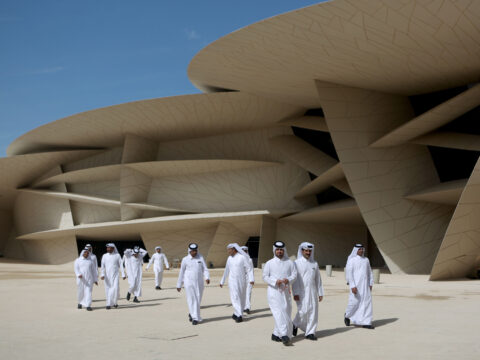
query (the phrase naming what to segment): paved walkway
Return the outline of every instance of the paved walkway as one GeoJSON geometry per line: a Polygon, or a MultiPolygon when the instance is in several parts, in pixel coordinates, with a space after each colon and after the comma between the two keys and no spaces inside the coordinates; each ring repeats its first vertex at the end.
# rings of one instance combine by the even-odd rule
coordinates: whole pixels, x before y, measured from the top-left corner
{"type": "MultiPolygon", "coordinates": [[[[205,288],[202,310],[203,323],[193,327],[187,320],[188,311],[183,291],[179,294],[175,289],[178,270],[165,272],[163,290],[155,291],[152,271],[144,273],[143,294],[140,305],[128,302],[123,298],[118,309],[105,311],[103,283],[93,289],[94,311],[76,310],[76,289],[72,264],[57,266],[12,263],[2,259],[0,263],[0,359],[134,359],[138,360],[161,359],[275,359],[284,358],[331,359],[478,359],[480,352],[480,281],[429,282],[427,276],[382,275],[381,284],[374,286],[374,317],[375,331],[343,326],[343,315],[348,296],[342,272],[334,272],[330,278],[322,271],[326,296],[319,309],[318,342],[306,341],[301,333],[294,340],[294,346],[286,347],[270,340],[273,322],[266,299],[266,287],[261,280],[261,270],[256,270],[256,285],[253,294],[253,312],[243,323],[237,324],[231,319],[232,309],[229,302],[228,288],[220,289],[218,285],[223,269],[212,270],[212,283],[205,288]]],[[[127,282],[123,281],[120,289],[123,297],[127,289],[127,282]]]]}

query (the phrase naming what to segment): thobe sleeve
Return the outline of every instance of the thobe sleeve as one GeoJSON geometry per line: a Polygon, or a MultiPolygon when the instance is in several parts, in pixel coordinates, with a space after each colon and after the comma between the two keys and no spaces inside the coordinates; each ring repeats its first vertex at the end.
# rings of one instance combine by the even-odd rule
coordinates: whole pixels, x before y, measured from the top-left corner
{"type": "Polygon", "coordinates": [[[167,269],[167,271],[170,267],[169,262],[168,264],[168,260],[166,256],[167,255],[162,254],[163,256],[163,262],[165,266],[167,269]]]}
{"type": "Polygon", "coordinates": [[[287,278],[289,282],[290,283],[294,283],[294,282],[297,277],[297,270],[294,262],[290,260],[287,260],[291,262],[291,266],[292,270],[291,274],[287,278]]]}
{"type": "Polygon", "coordinates": [[[230,255],[229,258],[227,260],[225,268],[224,273],[220,282],[220,285],[224,285],[227,277],[228,277],[229,271],[229,267],[230,255]]]}
{"type": "Polygon", "coordinates": [[[324,296],[323,283],[322,285],[321,274],[317,263],[316,276],[316,284],[318,292],[318,295],[323,297],[324,296]]]}
{"type": "Polygon", "coordinates": [[[93,281],[96,282],[98,281],[98,268],[96,264],[92,261],[91,263],[91,267],[94,281],[93,279],[93,281]]]}
{"type": "Polygon", "coordinates": [[[275,279],[271,276],[270,269],[270,265],[272,265],[268,262],[267,262],[264,267],[262,277],[264,282],[273,287],[276,287],[276,281],[279,279],[275,279]]]}
{"type": "Polygon", "coordinates": [[[373,271],[372,271],[370,263],[368,259],[367,258],[368,264],[368,270],[369,282],[369,286],[373,286],[374,282],[373,271]]]}
{"type": "Polygon", "coordinates": [[[149,253],[144,249],[140,249],[139,251],[141,258],[143,258],[149,253]]]}
{"type": "Polygon", "coordinates": [[[347,270],[347,277],[349,284],[350,289],[357,287],[354,279],[353,272],[354,272],[352,264],[352,260],[347,263],[347,267],[346,272],[347,270]]]}
{"type": "Polygon", "coordinates": [[[74,269],[77,279],[79,275],[81,275],[77,259],[74,263],[74,269]]]}
{"type": "Polygon", "coordinates": [[[184,277],[184,275],[186,267],[185,259],[183,259],[181,263],[181,266],[178,279],[177,282],[177,288],[181,288],[183,283],[184,277]]]}
{"type": "MultiPolygon", "coordinates": [[[[301,283],[300,279],[295,279],[297,280],[293,282],[292,287],[292,291],[294,296],[299,295],[300,295],[301,291],[301,283]]],[[[295,267],[297,270],[297,277],[298,275],[298,267],[296,262],[294,262],[295,267]]]]}
{"type": "Polygon", "coordinates": [[[204,271],[203,270],[204,279],[206,280],[210,280],[210,278],[208,268],[206,264],[205,260],[202,256],[201,260],[203,265],[204,271]]]}
{"type": "Polygon", "coordinates": [[[248,281],[249,283],[254,282],[254,277],[253,264],[251,260],[252,259],[245,259],[245,269],[248,279],[248,281]]]}
{"type": "Polygon", "coordinates": [[[98,262],[96,257],[95,256],[95,261],[93,261],[93,262],[95,269],[96,278],[97,280],[95,281],[98,281],[99,272],[98,271],[98,262]]]}
{"type": "Polygon", "coordinates": [[[123,263],[122,259],[119,254],[118,259],[118,261],[122,276],[123,279],[125,276],[125,272],[123,263]]]}
{"type": "Polygon", "coordinates": [[[105,258],[106,257],[102,256],[101,265],[101,277],[104,277],[105,275],[105,258]]]}
{"type": "Polygon", "coordinates": [[[156,256],[156,252],[153,256],[152,254],[152,258],[151,256],[150,259],[146,268],[147,271],[150,267],[152,263],[154,263],[155,260],[154,260],[156,256]]]}

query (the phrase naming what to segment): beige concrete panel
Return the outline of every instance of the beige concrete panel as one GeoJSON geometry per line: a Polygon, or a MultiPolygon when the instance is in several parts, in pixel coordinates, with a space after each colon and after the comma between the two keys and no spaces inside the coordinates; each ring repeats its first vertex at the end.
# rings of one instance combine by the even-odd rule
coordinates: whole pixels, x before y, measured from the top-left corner
{"type": "Polygon", "coordinates": [[[287,126],[292,126],[319,131],[327,132],[329,131],[324,118],[320,116],[302,116],[297,118],[287,119],[278,122],[278,125],[287,126]]]}
{"type": "Polygon", "coordinates": [[[262,218],[260,238],[259,246],[258,259],[258,267],[261,268],[262,264],[268,261],[273,256],[272,247],[276,240],[277,220],[274,218],[265,215],[262,218]]]}
{"type": "Polygon", "coordinates": [[[17,191],[24,193],[28,193],[55,198],[64,199],[91,204],[101,205],[111,207],[120,207],[121,204],[120,201],[100,197],[84,195],[64,192],[47,190],[28,189],[20,189],[17,191]]]}
{"type": "Polygon", "coordinates": [[[120,183],[119,179],[115,179],[117,180],[104,181],[92,183],[76,183],[68,185],[68,189],[69,193],[74,193],[74,194],[90,196],[98,198],[108,199],[113,200],[120,200],[120,183]]]}
{"type": "MultiPolygon", "coordinates": [[[[291,221],[286,218],[277,221],[276,240],[285,242],[289,256],[297,256],[298,246],[305,241],[315,244],[315,259],[320,266],[331,265],[338,268],[343,268],[350,253],[355,243],[367,243],[367,228],[363,225],[352,225],[347,227],[343,225],[335,224],[321,224],[314,222],[303,222],[291,221]]],[[[273,256],[270,246],[270,257],[273,256]]]]}
{"type": "MultiPolygon", "coordinates": [[[[120,189],[120,199],[122,203],[143,202],[147,201],[152,182],[152,178],[138,171],[125,167],[121,170],[120,189]]],[[[141,217],[142,211],[131,207],[122,206],[121,208],[122,220],[130,220],[141,217]]]]}
{"type": "Polygon", "coordinates": [[[272,211],[298,211],[315,205],[315,198],[294,199],[294,195],[309,181],[307,173],[302,169],[291,163],[286,163],[282,165],[271,167],[239,170],[174,177],[165,177],[153,180],[147,202],[171,208],[175,208],[191,212],[216,212],[247,211],[265,209],[272,211]]]}
{"type": "Polygon", "coordinates": [[[338,83],[347,86],[371,89],[386,93],[409,95],[429,92],[479,81],[480,70],[480,29],[477,25],[480,17],[480,8],[476,1],[395,1],[373,0],[366,1],[334,0],[313,5],[264,20],[231,33],[208,45],[193,58],[188,69],[188,77],[199,89],[206,90],[215,87],[245,91],[310,108],[320,106],[312,79],[338,83]],[[437,9],[429,4],[443,4],[437,9]],[[448,6],[455,11],[443,10],[448,6]]]}
{"type": "Polygon", "coordinates": [[[126,134],[124,143],[122,160],[122,164],[126,164],[130,163],[151,161],[155,160],[158,149],[158,142],[150,140],[147,138],[138,136],[131,134],[126,134]]]}
{"type": "Polygon", "coordinates": [[[339,180],[344,179],[345,175],[342,168],[340,163],[336,164],[324,172],[316,178],[302,188],[295,196],[295,198],[317,194],[331,186],[339,181],[339,180]]]}
{"type": "Polygon", "coordinates": [[[411,118],[412,112],[408,98],[355,88],[347,88],[333,84],[316,81],[319,95],[329,129],[347,180],[360,210],[373,238],[392,273],[429,273],[451,214],[451,207],[442,205],[417,206],[417,202],[405,199],[403,195],[439,184],[438,176],[427,148],[409,144],[388,148],[370,148],[369,144],[393,128],[411,118]]]}
{"type": "Polygon", "coordinates": [[[480,162],[477,162],[472,174],[464,189],[444,237],[430,276],[430,280],[442,280],[463,277],[471,274],[477,264],[476,260],[480,254],[480,201],[478,184],[480,181],[480,162]]]}
{"type": "Polygon", "coordinates": [[[30,152],[45,146],[75,146],[116,147],[123,145],[125,134],[134,135],[161,142],[183,139],[189,139],[268,127],[285,118],[301,115],[305,112],[304,108],[281,103],[245,93],[237,92],[227,92],[223,93],[188,95],[140,101],[107,107],[78,114],[44,125],[25,134],[14,141],[7,150],[8,155],[30,152]]]}
{"type": "MultiPolygon", "coordinates": [[[[144,231],[141,232],[141,237],[149,254],[153,254],[156,246],[161,246],[164,253],[172,266],[176,258],[179,261],[188,254],[188,245],[191,243],[197,243],[199,246],[199,252],[206,258],[210,247],[218,226],[216,223],[199,226],[187,226],[182,229],[177,229],[173,230],[152,232],[144,231]]],[[[178,267],[180,264],[178,261],[178,267]]]]}
{"type": "Polygon", "coordinates": [[[69,201],[65,199],[60,199],[47,197],[33,193],[21,192],[16,198],[14,210],[14,223],[18,234],[21,235],[46,230],[67,228],[73,226],[73,221],[69,201]]]}
{"type": "Polygon", "coordinates": [[[91,224],[98,223],[102,223],[116,221],[121,221],[120,210],[120,205],[114,206],[113,207],[109,205],[106,206],[100,203],[90,203],[86,202],[70,201],[74,223],[76,225],[91,224]]]}
{"type": "Polygon", "coordinates": [[[266,161],[276,162],[285,160],[284,156],[270,146],[269,141],[270,138],[281,135],[293,135],[293,131],[288,127],[277,126],[270,128],[253,131],[248,131],[218,135],[186,140],[164,142],[160,143],[157,158],[158,161],[181,160],[203,160],[207,159],[216,160],[220,159],[239,160],[266,161]]]}
{"type": "Polygon", "coordinates": [[[244,233],[237,228],[232,224],[224,222],[220,222],[215,233],[214,237],[206,257],[206,261],[209,267],[212,262],[214,267],[225,267],[228,256],[226,250],[226,246],[231,243],[238,243],[240,246],[245,245],[248,240],[249,235],[244,233]]]}
{"type": "Polygon", "coordinates": [[[218,172],[231,170],[246,169],[279,165],[279,162],[270,162],[246,160],[236,160],[212,159],[207,160],[184,160],[162,161],[145,162],[126,165],[128,167],[136,170],[152,178],[157,178],[171,176],[177,176],[198,174],[218,172]]]}
{"type": "Polygon", "coordinates": [[[319,176],[337,164],[337,161],[323,152],[317,149],[303,140],[293,135],[282,135],[270,139],[270,143],[272,147],[282,153],[289,160],[315,175],[319,176]]]}
{"type": "Polygon", "coordinates": [[[42,231],[18,236],[18,240],[45,240],[72,235],[85,238],[100,238],[113,241],[120,240],[128,240],[137,237],[140,232],[176,231],[188,228],[192,228],[214,224],[218,224],[219,221],[228,222],[234,224],[239,230],[252,236],[259,236],[257,232],[260,227],[262,216],[268,214],[268,211],[263,210],[261,211],[256,211],[225,213],[187,214],[157,217],[156,218],[138,219],[127,221],[118,221],[94,224],[87,224],[75,226],[63,229],[42,231]]]}
{"type": "Polygon", "coordinates": [[[153,204],[143,203],[125,203],[121,206],[129,207],[140,210],[145,211],[159,212],[180,213],[185,213],[185,211],[179,209],[169,208],[153,204]]]}
{"type": "Polygon", "coordinates": [[[26,260],[39,263],[56,265],[71,262],[75,260],[79,256],[75,236],[67,236],[59,238],[54,238],[49,240],[39,241],[23,240],[22,243],[26,256],[26,260]]]}
{"type": "Polygon", "coordinates": [[[413,143],[418,144],[434,146],[441,147],[474,151],[480,151],[480,136],[476,135],[463,133],[445,132],[433,132],[422,136],[421,136],[412,140],[413,143]]]}
{"type": "Polygon", "coordinates": [[[405,196],[406,199],[430,202],[435,203],[451,205],[456,206],[465,187],[467,183],[468,179],[462,179],[441,183],[430,188],[421,190],[411,194],[405,196]]]}
{"type": "Polygon", "coordinates": [[[4,255],[4,250],[6,246],[9,239],[9,236],[13,228],[13,216],[12,211],[6,210],[0,210],[0,253],[4,255]]]}
{"type": "Polygon", "coordinates": [[[460,94],[446,101],[409,121],[375,141],[371,146],[376,147],[395,146],[411,140],[417,137],[428,133],[444,125],[476,107],[480,104],[480,86],[477,85],[472,87],[460,94]]]}
{"type": "Polygon", "coordinates": [[[335,224],[364,224],[364,221],[357,205],[354,199],[348,199],[328,203],[304,210],[295,214],[284,217],[282,219],[291,221],[324,223],[335,224]]]}
{"type": "Polygon", "coordinates": [[[0,158],[0,173],[9,175],[0,177],[0,209],[11,209],[17,194],[16,188],[27,186],[46,173],[58,166],[58,164],[82,158],[96,153],[99,151],[85,150],[73,150],[69,151],[64,151],[13,156],[6,158],[0,158]]]}
{"type": "Polygon", "coordinates": [[[69,172],[47,177],[35,182],[31,187],[46,187],[61,183],[76,184],[83,183],[101,182],[119,180],[122,166],[120,163],[115,165],[109,165],[83,169],[71,171],[69,172]]]}
{"type": "Polygon", "coordinates": [[[348,182],[345,178],[342,179],[333,183],[332,182],[332,186],[341,191],[347,195],[353,197],[353,195],[352,191],[348,182]]]}
{"type": "Polygon", "coordinates": [[[63,165],[63,169],[65,173],[81,170],[100,167],[104,166],[121,164],[122,157],[123,153],[123,147],[116,147],[115,148],[99,151],[95,154],[91,156],[75,161],[67,163],[63,165]]]}

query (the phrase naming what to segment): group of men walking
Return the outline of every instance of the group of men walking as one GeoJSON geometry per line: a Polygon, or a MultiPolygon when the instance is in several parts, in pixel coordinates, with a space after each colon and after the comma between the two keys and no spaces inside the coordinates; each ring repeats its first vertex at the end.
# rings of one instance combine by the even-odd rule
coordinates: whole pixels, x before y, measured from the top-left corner
{"type": "MultiPolygon", "coordinates": [[[[108,243],[106,246],[106,251],[101,260],[100,277],[104,282],[106,298],[106,309],[117,308],[120,295],[119,274],[121,273],[123,280],[128,279],[129,288],[126,297],[127,301],[134,295],[133,302],[138,303],[142,293],[142,267],[144,257],[148,254],[146,250],[136,247],[132,249],[125,249],[123,259],[119,253],[114,243],[108,243]]],[[[92,294],[93,284],[98,285],[98,265],[96,256],[93,254],[91,245],[88,243],[74,264],[74,268],[77,279],[77,286],[78,308],[81,309],[85,307],[87,311],[91,311],[92,294]]],[[[161,251],[161,247],[157,246],[155,249],[155,253],[150,259],[147,269],[154,263],[156,289],[161,289],[161,284],[163,276],[163,267],[170,268],[166,257],[161,251]]]]}
{"type": "MultiPolygon", "coordinates": [[[[306,339],[317,340],[315,335],[318,321],[318,303],[322,301],[324,294],[318,263],[314,259],[314,245],[305,241],[299,245],[296,261],[290,260],[284,242],[278,241],[273,244],[273,258],[264,264],[262,280],[268,285],[267,294],[268,303],[274,319],[274,327],[271,340],[290,346],[292,336],[296,336],[299,329],[303,331],[306,339]],[[297,313],[292,321],[292,296],[297,305],[297,313]]],[[[349,288],[349,298],[344,320],[346,326],[355,325],[370,329],[374,328],[372,324],[372,303],[371,294],[373,283],[373,276],[369,261],[364,255],[365,250],[362,244],[356,244],[348,258],[346,268],[346,277],[349,288]]],[[[147,253],[143,248],[125,249],[123,261],[114,244],[110,243],[107,247],[107,253],[103,255],[101,263],[101,279],[105,281],[106,308],[118,307],[119,291],[119,271],[124,279],[128,276],[129,286],[127,301],[133,294],[135,303],[141,295],[142,267],[143,259],[147,253]],[[125,276],[123,262],[127,272],[125,276]]],[[[250,314],[251,291],[255,280],[252,260],[248,254],[248,248],[234,243],[227,246],[228,257],[220,286],[224,286],[227,280],[233,309],[232,319],[238,323],[242,322],[244,313],[250,314]]],[[[189,313],[188,318],[193,325],[201,323],[200,306],[204,289],[204,282],[210,285],[210,275],[203,256],[199,253],[198,244],[192,243],[188,247],[186,256],[182,259],[176,288],[179,293],[184,286],[189,313]]],[[[77,276],[78,296],[78,307],[91,310],[91,295],[93,284],[98,284],[98,276],[96,259],[87,245],[75,262],[75,272],[77,276]]],[[[156,247],[147,269],[154,263],[156,289],[161,289],[163,267],[169,268],[168,262],[160,247],[156,247]]]]}

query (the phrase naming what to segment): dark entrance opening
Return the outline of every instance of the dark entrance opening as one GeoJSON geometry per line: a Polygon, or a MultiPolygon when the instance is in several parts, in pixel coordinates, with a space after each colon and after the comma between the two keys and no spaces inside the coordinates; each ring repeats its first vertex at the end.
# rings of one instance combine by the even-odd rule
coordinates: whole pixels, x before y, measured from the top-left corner
{"type": "MultiPolygon", "coordinates": [[[[77,248],[79,253],[84,249],[86,244],[92,244],[93,252],[97,258],[99,268],[101,264],[101,258],[106,252],[106,244],[112,242],[111,240],[88,239],[79,237],[77,237],[77,248]]],[[[123,240],[113,241],[118,250],[121,256],[123,257],[123,252],[127,249],[133,249],[133,247],[138,246],[141,248],[145,249],[144,242],[140,239],[133,239],[129,240],[123,240]]],[[[148,254],[143,258],[144,263],[149,261],[150,258],[148,254]]]]}
{"type": "Polygon", "coordinates": [[[253,237],[249,237],[248,241],[247,241],[246,245],[249,249],[249,254],[252,259],[254,267],[257,267],[258,261],[259,244],[260,238],[259,236],[255,236],[253,237]]]}

